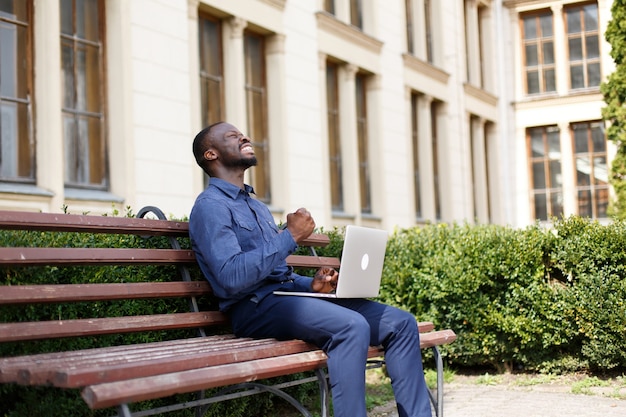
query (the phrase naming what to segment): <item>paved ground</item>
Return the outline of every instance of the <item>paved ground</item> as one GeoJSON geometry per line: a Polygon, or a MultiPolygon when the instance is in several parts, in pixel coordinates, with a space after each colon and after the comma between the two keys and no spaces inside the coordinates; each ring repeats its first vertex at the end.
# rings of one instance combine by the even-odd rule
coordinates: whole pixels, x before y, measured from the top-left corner
{"type": "MultiPolygon", "coordinates": [[[[447,383],[444,392],[444,417],[599,417],[626,417],[626,385],[623,380],[610,386],[585,388],[586,394],[573,394],[571,383],[565,384],[561,382],[531,385],[517,384],[508,381],[496,383],[492,385],[482,385],[474,380],[466,378],[458,382],[447,383]]],[[[369,417],[397,417],[394,404],[387,404],[372,411],[369,417]]]]}

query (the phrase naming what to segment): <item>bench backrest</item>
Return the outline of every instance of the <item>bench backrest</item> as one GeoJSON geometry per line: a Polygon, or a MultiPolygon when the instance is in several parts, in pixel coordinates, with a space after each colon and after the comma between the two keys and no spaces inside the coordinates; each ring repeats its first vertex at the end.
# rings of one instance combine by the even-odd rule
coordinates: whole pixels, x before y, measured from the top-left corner
{"type": "MultiPolygon", "coordinates": [[[[141,265],[178,266],[178,273],[168,282],[118,282],[78,283],[50,283],[34,285],[8,285],[6,281],[0,288],[0,307],[8,305],[24,306],[36,303],[100,302],[114,300],[139,299],[184,298],[190,301],[190,310],[183,312],[115,317],[79,318],[23,322],[0,323],[0,342],[45,339],[63,337],[99,335],[174,329],[202,328],[228,324],[227,317],[214,307],[208,311],[198,308],[196,297],[211,297],[210,285],[203,279],[192,280],[188,267],[195,267],[195,257],[192,249],[181,247],[179,240],[188,238],[188,222],[182,221],[141,218],[151,212],[164,219],[158,208],[142,209],[138,218],[0,211],[0,229],[48,232],[65,232],[140,236],[144,237],[161,236],[169,239],[169,247],[149,248],[76,247],[0,247],[0,267],[51,267],[121,265],[126,266],[141,265]]],[[[286,260],[294,267],[316,268],[322,266],[339,267],[338,258],[316,256],[314,249],[311,255],[292,255],[286,260]]],[[[328,235],[314,234],[301,245],[313,248],[326,246],[329,242],[328,235]]]]}

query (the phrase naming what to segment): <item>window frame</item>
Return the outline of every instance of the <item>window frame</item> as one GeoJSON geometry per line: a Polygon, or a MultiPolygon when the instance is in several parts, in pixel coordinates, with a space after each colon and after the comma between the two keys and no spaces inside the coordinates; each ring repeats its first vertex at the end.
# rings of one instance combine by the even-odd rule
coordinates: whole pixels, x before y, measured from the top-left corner
{"type": "MultiPolygon", "coordinates": [[[[0,14],[0,24],[16,27],[16,52],[18,52],[20,41],[17,36],[18,27],[24,28],[24,38],[25,49],[23,57],[26,67],[23,86],[25,97],[21,97],[19,91],[13,96],[2,95],[2,90],[0,90],[0,109],[4,107],[4,102],[16,105],[17,131],[17,136],[12,138],[4,138],[15,151],[13,156],[17,158],[11,162],[11,166],[16,167],[7,176],[0,169],[0,182],[11,183],[36,184],[36,143],[34,133],[35,112],[34,99],[34,75],[33,18],[33,0],[29,0],[21,4],[24,8],[24,21],[17,16],[11,18],[0,14]],[[22,115],[19,106],[26,106],[22,115]]],[[[0,165],[5,157],[2,151],[5,145],[0,145],[0,165]]],[[[18,74],[17,62],[13,62],[15,74],[18,74]]],[[[5,143],[1,136],[2,123],[0,120],[0,142],[5,143]]],[[[13,80],[16,84],[16,90],[19,90],[19,80],[13,80]]]]}
{"type": "Polygon", "coordinates": [[[250,169],[250,184],[255,190],[256,197],[267,205],[271,204],[270,150],[268,110],[267,85],[267,63],[266,59],[267,43],[264,35],[245,29],[244,33],[245,91],[247,118],[247,133],[251,138],[258,164],[250,169]],[[251,61],[250,48],[252,39],[260,41],[260,50],[257,55],[259,61],[254,66],[251,61]],[[260,97],[260,103],[256,103],[255,97],[260,97]],[[254,77],[259,81],[259,85],[254,83],[254,77]],[[261,74],[254,74],[253,69],[261,74]]]}
{"type": "MultiPolygon", "coordinates": [[[[72,3],[72,35],[65,34],[61,23],[60,39],[61,45],[61,82],[63,98],[61,110],[63,121],[63,138],[65,151],[64,182],[66,187],[77,189],[89,189],[107,191],[110,185],[109,172],[108,149],[106,130],[106,21],[104,0],[95,0],[97,4],[97,41],[77,36],[76,25],[76,5],[78,0],[66,0],[72,3]],[[80,80],[76,62],[77,51],[81,47],[92,47],[97,49],[98,64],[96,89],[98,94],[97,99],[89,103],[93,105],[96,101],[99,112],[91,109],[81,109],[77,107],[79,100],[76,84],[76,80],[80,80]],[[74,102],[74,107],[68,107],[66,102],[68,90],[65,82],[64,71],[65,63],[63,53],[65,45],[71,45],[72,51],[72,73],[74,84],[71,92],[74,102]],[[66,119],[78,128],[74,138],[78,152],[86,143],[88,151],[88,161],[84,161],[78,154],[73,158],[69,158],[70,147],[67,142],[66,119]],[[88,125],[97,120],[99,137],[99,143],[93,138],[91,127],[88,127],[87,138],[81,136],[79,122],[83,117],[88,125]],[[96,175],[101,179],[99,183],[92,181],[96,175]],[[80,169],[86,175],[86,179],[81,179],[80,169]]],[[[85,95],[88,89],[93,89],[93,85],[85,85],[85,95]]],[[[63,3],[61,3],[61,21],[63,18],[63,3]]],[[[85,79],[88,71],[85,71],[85,79]]]]}
{"type": "Polygon", "coordinates": [[[198,32],[199,66],[201,113],[202,126],[208,126],[216,122],[224,120],[226,104],[225,101],[224,58],[223,49],[223,29],[221,20],[205,13],[200,13],[198,19],[198,32]],[[214,43],[218,50],[210,51],[214,55],[210,57],[205,54],[211,49],[208,45],[205,45],[206,36],[210,36],[204,30],[204,22],[209,22],[217,27],[215,31],[217,38],[214,43]],[[217,73],[211,73],[209,69],[204,64],[210,60],[215,58],[219,61],[217,64],[217,73]],[[211,91],[210,84],[217,84],[218,97],[211,91]],[[216,107],[211,104],[218,100],[218,106],[216,107]]]}
{"type": "Polygon", "coordinates": [[[601,56],[600,51],[600,44],[602,37],[599,26],[599,12],[597,2],[587,2],[577,4],[565,5],[563,14],[565,37],[566,38],[568,59],[567,61],[569,86],[569,90],[578,90],[594,88],[599,88],[602,78],[601,56]],[[579,15],[582,14],[580,21],[581,27],[581,32],[569,33],[568,22],[568,12],[578,9],[579,15]],[[587,31],[585,27],[584,11],[587,6],[595,6],[596,29],[587,31]],[[574,87],[573,84],[572,70],[573,64],[578,64],[582,67],[583,85],[579,87],[574,87]],[[581,59],[575,60],[571,60],[571,54],[570,42],[575,38],[580,38],[581,54],[581,59]],[[598,56],[594,58],[589,58],[587,49],[588,45],[587,38],[594,35],[597,39],[598,56]],[[589,65],[598,65],[598,83],[590,85],[589,65]]]}
{"type": "Polygon", "coordinates": [[[558,217],[564,213],[563,203],[564,193],[563,182],[556,187],[551,180],[554,175],[553,171],[551,167],[551,163],[558,162],[559,172],[562,177],[562,164],[563,152],[561,148],[560,137],[560,129],[555,125],[541,126],[529,127],[525,130],[528,162],[529,187],[531,198],[532,218],[541,221],[549,221],[551,217],[558,217]],[[541,131],[542,147],[543,154],[539,156],[533,156],[532,142],[533,140],[532,131],[541,131]],[[545,187],[537,188],[533,167],[535,163],[543,163],[543,179],[545,187]],[[550,139],[548,135],[553,132],[556,132],[559,146],[557,157],[550,157],[550,139]],[[537,195],[544,195],[545,199],[546,215],[544,219],[537,216],[537,195]],[[559,211],[553,202],[553,198],[560,198],[561,202],[559,211]]]}
{"type": "Polygon", "coordinates": [[[530,96],[546,94],[553,94],[557,92],[557,84],[556,61],[555,46],[556,38],[555,34],[554,13],[549,9],[542,9],[520,14],[519,22],[520,26],[522,61],[522,76],[525,94],[530,96]],[[533,18],[536,20],[537,36],[536,38],[527,39],[525,35],[525,18],[533,18]],[[552,32],[551,36],[544,36],[541,30],[540,17],[549,15],[551,19],[552,32]],[[536,45],[537,51],[537,64],[530,66],[527,62],[527,55],[526,50],[528,45],[536,45]],[[536,71],[538,76],[538,91],[532,93],[529,89],[528,77],[530,71],[536,71]],[[549,64],[544,63],[544,50],[543,45],[548,42],[552,42],[552,48],[553,62],[549,64]],[[546,72],[551,70],[553,74],[553,88],[549,90],[546,82],[546,72]]]}
{"type": "Polygon", "coordinates": [[[602,121],[590,121],[588,122],[578,122],[570,124],[570,128],[573,156],[573,176],[575,183],[577,210],[577,214],[581,216],[588,216],[589,212],[592,219],[603,219],[608,217],[609,193],[609,184],[608,173],[609,171],[606,135],[602,121]],[[598,158],[603,158],[607,175],[604,185],[596,184],[592,181],[583,185],[579,184],[579,167],[577,163],[579,159],[586,159],[588,160],[590,169],[589,178],[596,178],[595,172],[599,168],[595,162],[598,158]],[[587,145],[587,152],[577,152],[576,133],[577,126],[586,129],[587,145]],[[603,143],[604,147],[600,152],[594,148],[593,127],[599,127],[603,133],[604,139],[603,143]],[[581,201],[580,196],[582,192],[588,192],[590,197],[589,205],[591,209],[584,214],[581,209],[581,201]],[[604,206],[603,212],[599,209],[602,202],[604,206]]]}

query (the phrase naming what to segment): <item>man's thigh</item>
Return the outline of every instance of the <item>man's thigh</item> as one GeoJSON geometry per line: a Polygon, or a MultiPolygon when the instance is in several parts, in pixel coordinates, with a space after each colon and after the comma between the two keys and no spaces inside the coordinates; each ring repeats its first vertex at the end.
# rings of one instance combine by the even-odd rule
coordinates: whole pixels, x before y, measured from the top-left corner
{"type": "Polygon", "coordinates": [[[310,297],[271,295],[270,294],[258,304],[249,302],[237,307],[235,311],[231,312],[231,316],[236,335],[240,336],[261,338],[266,337],[272,337],[280,339],[300,339],[309,341],[321,347],[329,337],[345,329],[347,323],[358,323],[366,326],[365,318],[358,312],[329,300],[310,297]]]}

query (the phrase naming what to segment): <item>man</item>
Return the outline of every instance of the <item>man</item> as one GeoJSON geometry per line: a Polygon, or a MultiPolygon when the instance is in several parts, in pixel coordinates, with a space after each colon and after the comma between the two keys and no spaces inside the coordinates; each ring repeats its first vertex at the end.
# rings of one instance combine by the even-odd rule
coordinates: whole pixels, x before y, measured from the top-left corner
{"type": "Polygon", "coordinates": [[[329,292],[336,286],[338,275],[336,271],[326,268],[317,272],[313,278],[297,275],[286,263],[286,257],[295,251],[299,243],[313,232],[315,223],[309,212],[303,207],[287,215],[285,230],[278,230],[268,207],[252,197],[253,189],[244,183],[244,171],[257,163],[250,139],[229,123],[219,122],[200,131],[193,142],[193,152],[198,164],[210,177],[210,185],[198,197],[190,215],[190,236],[199,264],[220,302],[220,309],[229,314],[235,334],[242,337],[289,339],[301,339],[315,344],[326,352],[335,417],[366,417],[365,392],[365,369],[369,345],[382,345],[385,349],[386,366],[391,380],[400,416],[431,417],[429,397],[423,374],[418,328],[413,315],[396,308],[364,299],[323,299],[274,295],[274,290],[329,292]]]}

